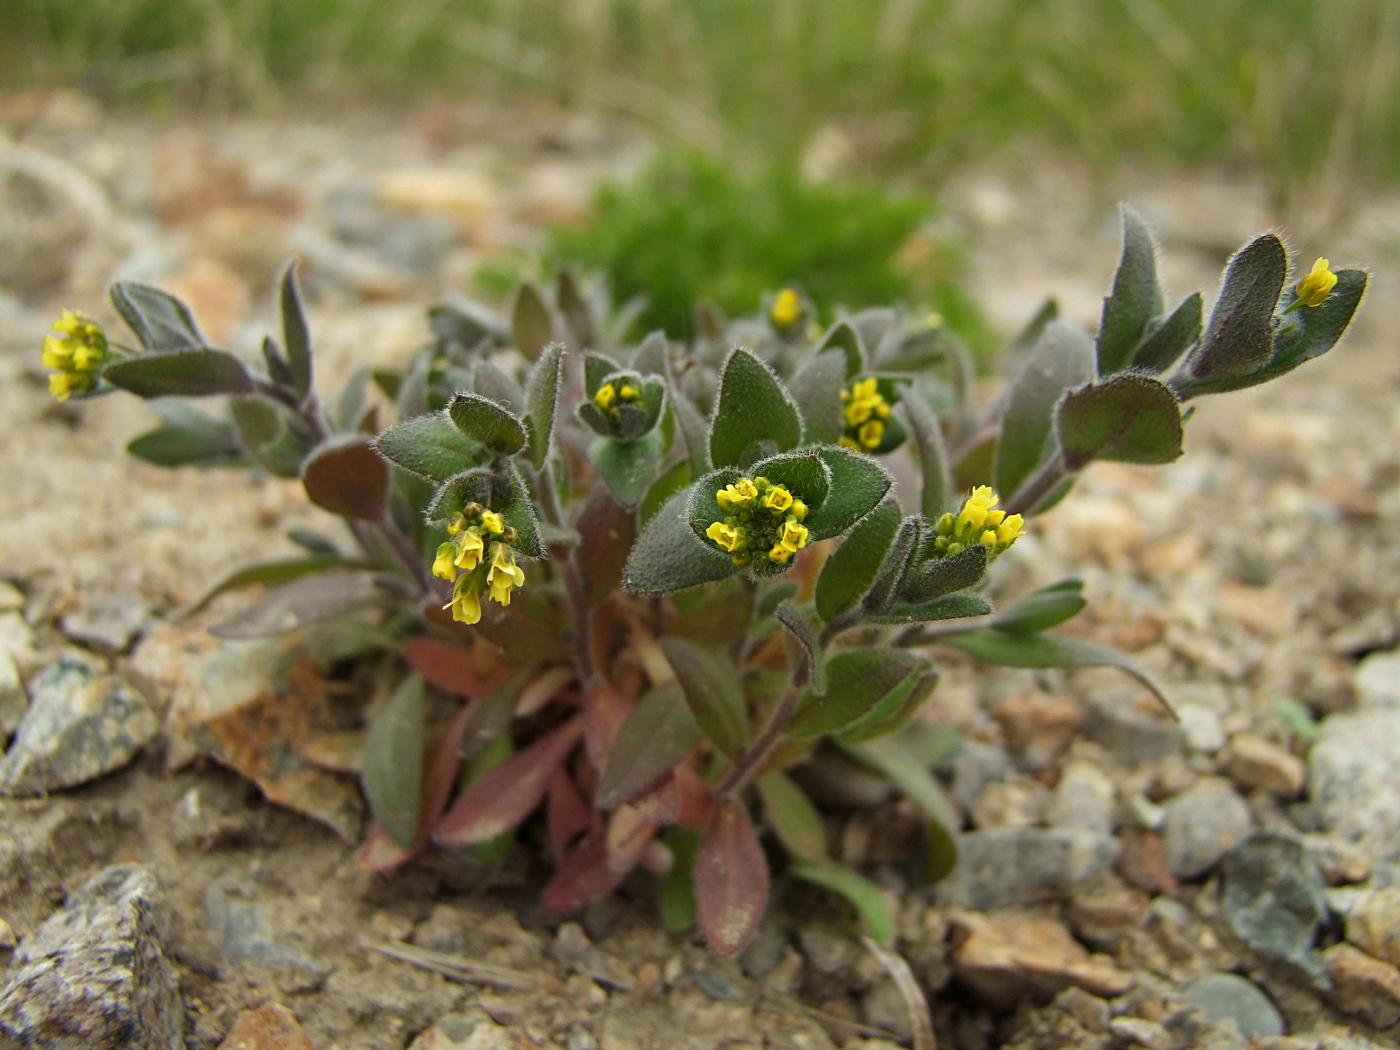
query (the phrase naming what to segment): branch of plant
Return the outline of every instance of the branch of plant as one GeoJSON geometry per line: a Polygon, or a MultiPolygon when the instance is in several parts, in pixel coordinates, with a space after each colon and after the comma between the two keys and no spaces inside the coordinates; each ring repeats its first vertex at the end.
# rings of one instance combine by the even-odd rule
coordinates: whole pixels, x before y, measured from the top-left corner
{"type": "Polygon", "coordinates": [[[771,756],[796,711],[799,694],[804,681],[799,681],[796,675],[762,729],[745,751],[736,764],[729,769],[715,788],[716,795],[733,795],[747,785],[754,775],[771,756]]]}
{"type": "Polygon", "coordinates": [[[1028,514],[1070,473],[1066,467],[1061,453],[1057,451],[1027,478],[1004,503],[1004,509],[1007,514],[1028,514]]]}
{"type": "MultiPolygon", "coordinates": [[[[575,637],[574,656],[580,682],[589,683],[595,674],[587,598],[581,572],[577,563],[576,550],[572,549],[559,561],[563,578],[565,597],[575,637]]],[[[565,527],[551,465],[546,461],[538,472],[530,472],[529,479],[545,520],[559,528],[565,527]]]]}

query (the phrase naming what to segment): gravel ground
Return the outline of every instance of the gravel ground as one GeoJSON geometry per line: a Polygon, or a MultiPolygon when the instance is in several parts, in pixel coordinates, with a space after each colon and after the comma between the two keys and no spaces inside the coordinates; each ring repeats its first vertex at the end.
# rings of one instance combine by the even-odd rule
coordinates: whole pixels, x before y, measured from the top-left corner
{"type": "MultiPolygon", "coordinates": [[[[562,926],[533,903],[543,870],[527,841],[501,870],[441,852],[390,878],[365,875],[336,831],[266,801],[250,782],[194,754],[187,722],[217,693],[258,684],[292,657],[274,643],[219,652],[197,626],[173,626],[174,612],[230,566],[290,550],[289,526],[335,527],[289,483],[211,471],[155,469],[125,456],[123,445],[153,421],[134,399],[110,398],[78,409],[49,403],[36,368],[38,344],[57,305],[91,308],[112,274],[158,282],[191,298],[211,337],[250,354],[269,323],[269,279],[292,252],[306,259],[323,376],[402,358],[423,337],[422,308],[490,254],[533,243],[541,224],[579,215],[599,174],[631,170],[645,149],[635,136],[540,109],[506,115],[440,107],[401,117],[357,115],[340,127],[290,123],[162,123],[103,115],[78,96],[0,98],[0,165],[38,172],[46,187],[0,181],[0,418],[7,424],[0,515],[0,681],[0,723],[12,731],[28,697],[120,699],[110,668],[138,687],[165,724],[111,741],[53,795],[0,801],[0,951],[20,940],[0,1001],[0,1027],[10,1023],[33,934],[71,913],[87,879],[112,864],[140,863],[164,885],[156,933],[183,998],[187,1047],[566,1047],[571,1050],[729,1046],[884,1049],[912,1038],[911,1019],[891,972],[815,899],[793,888],[740,960],[724,961],[659,929],[640,883],[562,926]],[[374,949],[392,942],[504,969],[457,980],[374,949]]],[[[1376,270],[1356,330],[1336,354],[1269,387],[1202,403],[1188,427],[1187,456],[1165,469],[1100,465],[1000,563],[999,595],[1081,574],[1092,605],[1075,629],[1126,649],[1167,683],[1184,717],[1174,726],[1131,681],[1107,671],[1040,674],[979,669],[952,653],[929,713],[964,741],[939,769],[967,819],[963,869],[931,892],[910,883],[918,821],[903,802],[829,810],[830,838],[898,901],[898,949],[927,998],[941,1046],[1243,1048],[1250,1033],[1272,1050],[1396,1045],[1400,1007],[1400,801],[1394,775],[1400,729],[1400,358],[1390,332],[1399,320],[1400,199],[1358,198],[1346,228],[1298,248],[1376,270]],[[1241,933],[1239,893],[1258,903],[1296,870],[1328,885],[1316,915],[1272,954],[1241,933]]],[[[1070,165],[1034,156],[963,175],[947,188],[941,231],[968,246],[971,282],[998,327],[1012,332],[1048,293],[1091,328],[1117,257],[1116,197],[1131,197],[1160,231],[1171,288],[1212,294],[1227,251],[1269,225],[1260,188],[1217,171],[1194,177],[1128,171],[1097,182],[1070,165]]],[[[322,729],[344,716],[305,678],[294,690],[322,729]]],[[[1282,911],[1307,918],[1307,892],[1282,911]]]]}

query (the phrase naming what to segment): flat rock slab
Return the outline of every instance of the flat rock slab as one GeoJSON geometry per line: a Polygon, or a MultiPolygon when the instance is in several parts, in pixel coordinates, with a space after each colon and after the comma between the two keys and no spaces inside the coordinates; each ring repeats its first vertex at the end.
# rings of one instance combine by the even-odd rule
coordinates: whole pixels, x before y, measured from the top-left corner
{"type": "Polygon", "coordinates": [[[135,864],[111,866],[96,875],[70,896],[63,908],[22,941],[15,954],[7,983],[0,995],[0,1033],[20,1040],[22,1045],[55,1050],[184,1050],[184,1008],[176,975],[162,948],[169,910],[160,883],[147,868],[135,864]]]}
{"type": "Polygon", "coordinates": [[[1111,865],[1118,853],[1119,843],[1111,836],[1079,829],[991,828],[959,836],[959,862],[949,877],[939,884],[935,891],[940,903],[977,910],[1018,905],[1067,896],[1077,882],[1111,865]]]}
{"type": "Polygon", "coordinates": [[[31,701],[20,721],[10,750],[0,760],[0,791],[12,795],[38,795],[59,789],[79,785],[127,765],[158,732],[158,719],[143,696],[120,677],[98,671],[88,663],[65,655],[39,673],[30,683],[31,701]]]}

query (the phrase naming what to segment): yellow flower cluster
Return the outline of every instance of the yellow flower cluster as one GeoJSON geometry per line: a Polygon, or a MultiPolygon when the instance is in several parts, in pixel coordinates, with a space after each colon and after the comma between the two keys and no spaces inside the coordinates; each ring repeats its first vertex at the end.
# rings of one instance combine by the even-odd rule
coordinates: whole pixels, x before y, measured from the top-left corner
{"type": "Polygon", "coordinates": [[[1338,280],[1336,274],[1329,270],[1329,259],[1319,257],[1315,262],[1312,270],[1299,281],[1296,290],[1298,301],[1309,307],[1317,307],[1327,300],[1338,280]]]}
{"type": "Polygon", "coordinates": [[[986,547],[988,562],[1010,547],[1023,534],[1024,518],[1019,514],[1006,515],[1004,511],[994,509],[999,500],[997,495],[989,486],[979,486],[973,490],[956,516],[950,513],[943,514],[937,522],[937,534],[933,544],[937,556],[951,556],[976,543],[986,547]]]}
{"type": "Polygon", "coordinates": [[[802,500],[793,496],[785,486],[774,484],[762,476],[753,479],[743,477],[715,493],[716,503],[725,516],[723,520],[712,523],[706,531],[707,537],[728,554],[735,565],[749,565],[757,551],[773,564],[784,565],[809,542],[808,530],[802,523],[809,509],[802,500]]]}
{"type": "Polygon", "coordinates": [[[638,386],[624,381],[620,382],[615,381],[601,385],[594,397],[594,403],[599,410],[613,415],[617,414],[619,404],[637,402],[642,394],[638,386]]]}
{"type": "Polygon", "coordinates": [[[781,332],[791,328],[803,315],[803,305],[799,294],[793,288],[784,288],[775,296],[770,308],[769,317],[774,327],[781,332]]]}
{"type": "Polygon", "coordinates": [[[877,378],[872,377],[855,382],[849,390],[842,390],[844,433],[839,442],[843,446],[859,451],[868,452],[878,447],[883,439],[890,414],[890,405],[879,392],[877,378]]]}
{"type": "Polygon", "coordinates": [[[99,370],[113,357],[102,327],[79,313],[64,310],[60,318],[52,327],[61,335],[47,335],[44,341],[41,366],[55,371],[49,376],[49,391],[56,400],[64,401],[74,394],[85,394],[97,386],[99,370]]]}
{"type": "Polygon", "coordinates": [[[454,620],[469,624],[476,624],[481,618],[481,601],[483,593],[503,606],[509,606],[513,590],[524,585],[525,576],[510,545],[516,538],[516,531],[505,523],[499,514],[470,502],[461,514],[448,524],[447,529],[451,539],[439,545],[432,568],[433,575],[453,582],[452,600],[443,608],[451,609],[454,620]]]}

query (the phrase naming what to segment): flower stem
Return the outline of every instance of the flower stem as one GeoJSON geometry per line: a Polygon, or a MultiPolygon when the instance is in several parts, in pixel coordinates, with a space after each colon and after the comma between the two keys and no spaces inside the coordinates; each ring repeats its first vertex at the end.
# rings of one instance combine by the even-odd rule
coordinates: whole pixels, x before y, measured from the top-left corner
{"type": "Polygon", "coordinates": [[[780,742],[782,734],[796,712],[799,690],[795,682],[786,691],[761,731],[734,766],[729,769],[715,789],[716,795],[732,795],[746,786],[753,776],[772,755],[780,742]]]}

